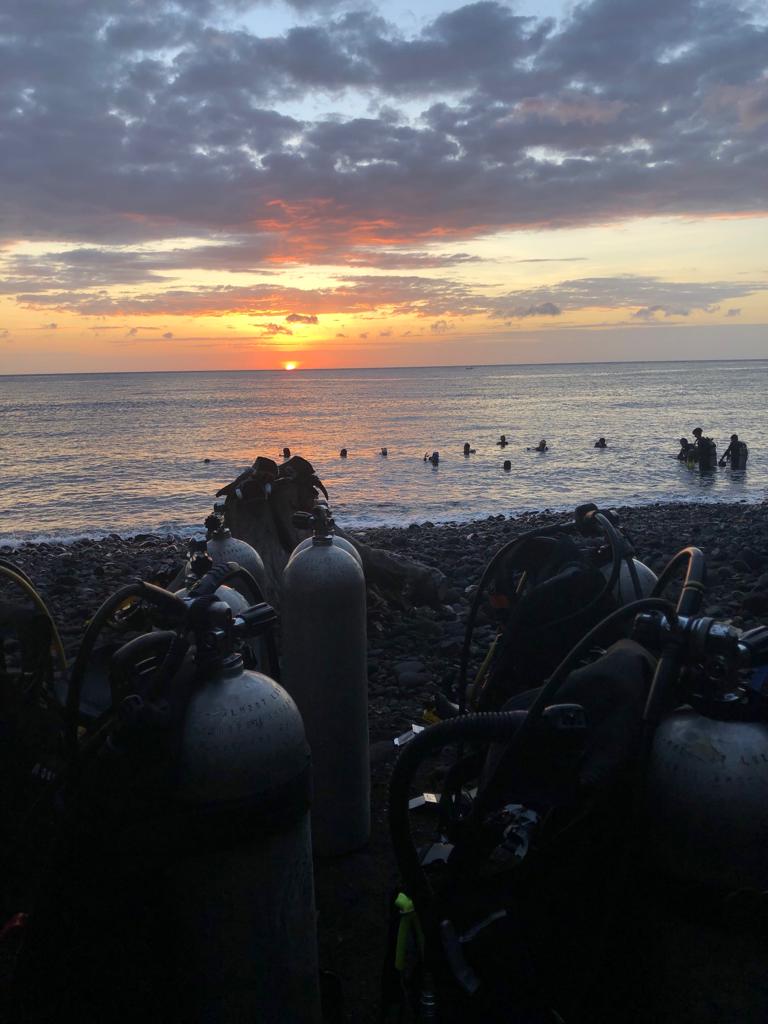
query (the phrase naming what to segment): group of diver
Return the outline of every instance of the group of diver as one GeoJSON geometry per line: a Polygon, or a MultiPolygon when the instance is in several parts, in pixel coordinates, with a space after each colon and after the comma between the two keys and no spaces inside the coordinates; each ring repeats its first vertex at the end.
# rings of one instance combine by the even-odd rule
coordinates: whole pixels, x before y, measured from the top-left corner
{"type": "Polygon", "coordinates": [[[747,444],[735,433],[731,435],[729,445],[718,462],[716,444],[712,438],[705,436],[701,427],[697,427],[692,431],[696,441],[691,442],[685,437],[680,438],[680,450],[677,454],[676,458],[691,468],[698,468],[701,472],[713,470],[718,465],[722,467],[729,463],[732,470],[745,470],[749,452],[747,444]]]}
{"type": "MultiPolygon", "coordinates": [[[[714,469],[716,465],[725,466],[728,462],[733,470],[745,470],[749,453],[747,445],[735,433],[730,436],[730,443],[718,463],[716,444],[712,438],[704,436],[702,427],[698,427],[693,430],[695,441],[691,443],[687,437],[680,438],[680,450],[676,456],[677,460],[685,463],[691,468],[697,468],[702,471],[714,469]]],[[[440,458],[439,450],[424,454],[423,461],[431,463],[435,467],[439,466],[440,458]]],[[[546,453],[550,450],[546,440],[542,438],[536,446],[525,448],[530,452],[546,453]]],[[[468,441],[463,444],[463,455],[467,458],[477,452],[468,441]]],[[[596,449],[604,449],[608,447],[606,438],[601,436],[592,446],[596,449]]],[[[506,435],[502,434],[495,445],[503,449],[509,445],[506,435]]],[[[282,453],[284,460],[291,457],[291,450],[285,446],[282,453]]],[[[340,458],[345,459],[348,455],[347,448],[342,448],[339,453],[340,458]]],[[[511,471],[511,461],[506,460],[502,467],[507,471],[511,471]]],[[[388,448],[380,448],[381,457],[388,457],[388,448]]]]}

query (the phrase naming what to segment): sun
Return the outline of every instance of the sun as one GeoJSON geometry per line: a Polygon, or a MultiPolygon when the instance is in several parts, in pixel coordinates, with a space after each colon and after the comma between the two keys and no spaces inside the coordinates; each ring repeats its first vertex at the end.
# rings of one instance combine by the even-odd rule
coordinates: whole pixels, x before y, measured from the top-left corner
{"type": "Polygon", "coordinates": [[[292,361],[284,362],[283,366],[286,371],[291,371],[296,369],[299,363],[292,361]]]}

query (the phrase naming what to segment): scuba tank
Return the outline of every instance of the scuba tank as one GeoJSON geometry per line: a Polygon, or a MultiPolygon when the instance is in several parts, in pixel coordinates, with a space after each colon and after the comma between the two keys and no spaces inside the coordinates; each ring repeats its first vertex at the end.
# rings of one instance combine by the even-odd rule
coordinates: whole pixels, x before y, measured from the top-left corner
{"type": "MultiPolygon", "coordinates": [[[[319,1024],[321,1019],[317,965],[316,924],[309,820],[310,757],[300,716],[289,695],[268,676],[245,669],[238,649],[243,640],[271,630],[276,614],[267,604],[254,605],[235,618],[213,592],[187,600],[147,584],[132,584],[100,606],[71,672],[67,713],[72,761],[71,783],[63,799],[64,825],[31,919],[15,982],[15,1021],[38,1024],[54,1019],[113,1020],[116,1015],[153,1024],[232,1024],[249,1019],[271,1024],[319,1024]],[[139,636],[125,644],[111,659],[112,707],[91,731],[81,736],[77,714],[85,663],[110,612],[123,598],[129,588],[173,627],[139,636]],[[34,983],[44,973],[46,986],[34,983]]],[[[216,588],[214,575],[202,591],[216,588]]]]}
{"type": "MultiPolygon", "coordinates": [[[[185,566],[184,587],[175,591],[176,595],[182,598],[187,597],[196,584],[214,567],[214,561],[207,553],[207,540],[194,537],[190,542],[188,550],[188,559],[185,566]]],[[[217,598],[227,604],[234,616],[251,606],[251,602],[241,593],[232,587],[222,584],[216,589],[217,598]]],[[[253,594],[254,599],[260,595],[253,594]]]]}
{"type": "Polygon", "coordinates": [[[214,565],[232,561],[240,565],[252,575],[264,596],[266,584],[266,574],[263,561],[253,547],[242,540],[233,538],[229,529],[225,527],[223,517],[217,513],[213,513],[206,518],[204,524],[207,531],[207,552],[213,560],[214,565]]]}
{"type": "Polygon", "coordinates": [[[735,444],[731,457],[731,470],[745,470],[748,457],[748,446],[744,441],[740,441],[735,444]]]}
{"type": "MultiPolygon", "coordinates": [[[[174,873],[174,887],[196,951],[196,968],[202,975],[203,1000],[199,1020],[236,1021],[250,1019],[272,1024],[320,1022],[313,873],[309,821],[310,759],[301,718],[294,702],[282,688],[265,675],[247,670],[233,648],[232,614],[216,601],[204,606],[196,626],[196,664],[201,685],[189,700],[182,725],[175,792],[198,832],[201,816],[220,833],[220,842],[202,843],[197,856],[185,857],[174,873]]],[[[270,606],[260,605],[243,614],[240,622],[275,620],[270,606]]]]}
{"type": "Polygon", "coordinates": [[[284,685],[301,711],[312,753],[315,791],[312,814],[313,846],[322,855],[341,854],[358,848],[368,841],[370,829],[370,778],[367,706],[366,594],[363,572],[356,560],[335,542],[327,506],[317,505],[312,514],[297,512],[293,518],[294,525],[305,529],[314,525],[313,543],[292,557],[284,571],[282,615],[284,685]]]}
{"type": "MultiPolygon", "coordinates": [[[[362,559],[357,548],[349,541],[342,537],[338,536],[333,531],[331,534],[332,545],[345,551],[352,555],[361,567],[363,567],[362,559]]],[[[303,551],[312,546],[315,537],[308,537],[303,540],[295,547],[290,556],[289,561],[303,551]]],[[[325,506],[327,509],[327,503],[321,501],[316,502],[316,506],[325,506]]],[[[328,510],[329,523],[332,529],[334,526],[333,521],[330,517],[330,510],[328,510]]]]}
{"type": "MultiPolygon", "coordinates": [[[[611,592],[612,596],[618,607],[631,601],[650,596],[653,591],[657,581],[656,574],[646,565],[632,556],[628,556],[621,564],[619,575],[611,592]],[[633,567],[631,570],[627,561],[631,559],[633,567]]],[[[611,576],[612,565],[605,565],[601,571],[606,580],[611,576]]]]}
{"type": "Polygon", "coordinates": [[[687,703],[669,712],[660,720],[654,735],[647,770],[646,805],[649,852],[655,864],[668,874],[702,885],[730,891],[747,889],[762,892],[768,889],[768,869],[763,840],[768,831],[768,704],[765,691],[768,659],[768,627],[760,627],[744,633],[708,617],[680,619],[672,627],[667,621],[656,631],[683,652],[686,666],[687,703]],[[736,673],[748,666],[754,669],[745,685],[736,673]]]}

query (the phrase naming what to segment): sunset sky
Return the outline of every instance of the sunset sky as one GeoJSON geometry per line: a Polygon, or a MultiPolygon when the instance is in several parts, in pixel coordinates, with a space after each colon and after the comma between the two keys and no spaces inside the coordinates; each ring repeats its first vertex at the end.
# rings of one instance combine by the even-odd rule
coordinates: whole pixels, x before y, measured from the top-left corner
{"type": "Polygon", "coordinates": [[[231,0],[2,0],[0,10],[0,373],[124,370],[366,366],[768,356],[768,4],[735,0],[620,0],[452,3],[447,0],[297,0],[269,3],[231,0]]]}

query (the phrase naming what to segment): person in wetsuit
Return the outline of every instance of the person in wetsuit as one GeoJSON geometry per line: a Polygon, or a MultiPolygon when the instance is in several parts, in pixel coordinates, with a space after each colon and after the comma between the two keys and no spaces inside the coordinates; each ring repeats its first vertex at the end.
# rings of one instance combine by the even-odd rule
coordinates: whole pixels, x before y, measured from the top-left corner
{"type": "Polygon", "coordinates": [[[745,468],[748,455],[748,449],[745,442],[740,441],[737,434],[732,434],[730,438],[730,444],[723,454],[719,462],[719,466],[724,466],[728,460],[732,468],[737,470],[745,468]]]}
{"type": "Polygon", "coordinates": [[[694,446],[694,456],[701,472],[707,472],[716,468],[717,462],[716,446],[712,438],[703,435],[703,429],[700,427],[696,427],[693,432],[696,439],[694,446]]]}
{"type": "Polygon", "coordinates": [[[499,441],[496,442],[496,445],[502,447],[506,447],[508,443],[505,435],[501,434],[499,441]]]}
{"type": "Polygon", "coordinates": [[[690,454],[693,447],[687,438],[682,437],[679,442],[681,447],[676,457],[680,462],[687,462],[690,454]]]}
{"type": "Polygon", "coordinates": [[[527,450],[541,453],[546,452],[549,450],[545,439],[542,439],[536,447],[532,448],[528,448],[527,450]]]}
{"type": "Polygon", "coordinates": [[[601,437],[594,443],[594,448],[607,448],[607,443],[605,437],[601,437]]]}

